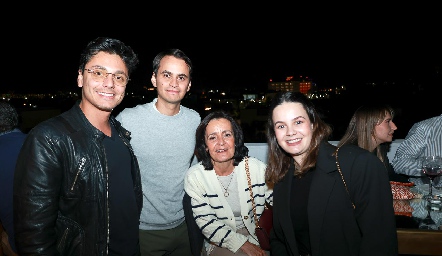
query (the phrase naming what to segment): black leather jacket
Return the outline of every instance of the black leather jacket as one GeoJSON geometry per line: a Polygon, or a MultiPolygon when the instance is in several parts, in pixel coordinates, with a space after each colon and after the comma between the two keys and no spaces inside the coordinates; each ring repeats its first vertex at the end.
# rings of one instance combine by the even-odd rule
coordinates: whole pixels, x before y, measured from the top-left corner
{"type": "MultiPolygon", "coordinates": [[[[109,238],[108,172],[106,158],[102,141],[105,135],[100,131],[90,124],[81,110],[78,101],[71,109],[54,118],[43,122],[30,131],[21,151],[15,171],[14,188],[14,224],[16,239],[16,244],[20,255],[107,255],[109,238]]],[[[139,166],[132,148],[129,143],[130,133],[122,127],[120,123],[111,116],[110,121],[116,128],[120,136],[129,149],[132,160],[132,166],[131,170],[134,186],[134,190],[140,215],[142,207],[142,192],[139,166]]]]}

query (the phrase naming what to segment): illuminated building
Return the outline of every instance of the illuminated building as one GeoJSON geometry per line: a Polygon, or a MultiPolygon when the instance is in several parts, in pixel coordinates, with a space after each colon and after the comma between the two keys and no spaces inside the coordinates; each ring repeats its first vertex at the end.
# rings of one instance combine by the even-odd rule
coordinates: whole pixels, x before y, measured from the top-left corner
{"type": "Polygon", "coordinates": [[[280,91],[297,91],[306,94],[308,93],[312,86],[312,81],[307,77],[300,76],[298,80],[294,80],[294,76],[288,76],[285,81],[278,82],[274,82],[271,78],[268,84],[268,88],[269,90],[280,91]]]}

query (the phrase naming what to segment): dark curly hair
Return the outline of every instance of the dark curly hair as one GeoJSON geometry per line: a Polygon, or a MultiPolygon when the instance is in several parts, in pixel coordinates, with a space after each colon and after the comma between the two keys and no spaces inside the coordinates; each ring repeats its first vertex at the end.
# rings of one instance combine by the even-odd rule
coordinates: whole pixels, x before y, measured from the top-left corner
{"type": "Polygon", "coordinates": [[[196,142],[195,151],[198,161],[201,161],[203,166],[204,166],[205,170],[212,170],[213,166],[210,155],[206,149],[205,136],[206,138],[206,128],[209,122],[214,119],[225,119],[230,121],[233,131],[235,142],[234,166],[237,166],[248,154],[249,150],[244,144],[244,138],[242,130],[239,124],[235,121],[231,115],[224,111],[215,111],[208,114],[201,122],[198,127],[196,131],[196,142]]]}
{"type": "Polygon", "coordinates": [[[137,66],[139,62],[138,56],[134,52],[131,47],[126,45],[119,40],[111,38],[103,37],[99,37],[94,40],[88,43],[87,47],[83,51],[80,56],[79,66],[79,70],[83,71],[86,65],[91,59],[95,55],[100,52],[105,52],[111,54],[116,54],[122,59],[126,66],[128,70],[128,75],[130,76],[137,66]]]}
{"type": "Polygon", "coordinates": [[[10,104],[4,101],[0,101],[0,132],[5,132],[10,131],[18,127],[19,123],[19,116],[17,110],[10,104]]]}

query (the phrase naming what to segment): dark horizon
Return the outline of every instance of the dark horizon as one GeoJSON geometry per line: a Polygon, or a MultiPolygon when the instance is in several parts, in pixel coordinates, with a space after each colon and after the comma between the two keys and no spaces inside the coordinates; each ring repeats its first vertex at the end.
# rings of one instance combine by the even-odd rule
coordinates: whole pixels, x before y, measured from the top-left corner
{"type": "Polygon", "coordinates": [[[152,87],[150,80],[152,70],[151,63],[157,53],[168,48],[180,48],[192,59],[194,69],[191,92],[204,88],[222,89],[246,87],[266,90],[268,79],[282,81],[289,76],[301,76],[308,77],[321,88],[332,88],[343,85],[356,96],[356,100],[346,108],[330,109],[345,122],[349,112],[353,111],[354,106],[365,101],[386,101],[402,110],[397,117],[400,133],[409,128],[409,124],[431,114],[441,112],[437,90],[442,84],[442,39],[439,35],[439,15],[432,13],[438,8],[414,6],[397,12],[384,7],[382,11],[370,11],[366,13],[357,11],[341,13],[332,11],[330,17],[322,12],[310,13],[307,19],[300,18],[301,12],[286,14],[281,10],[252,18],[241,15],[241,19],[224,15],[215,19],[198,16],[196,23],[189,20],[187,15],[175,21],[170,16],[170,24],[156,18],[140,17],[125,10],[118,19],[104,19],[94,11],[94,20],[70,17],[64,13],[53,15],[38,13],[38,17],[29,17],[23,24],[5,19],[3,23],[13,25],[5,26],[2,55],[6,61],[6,72],[0,82],[0,93],[44,93],[62,91],[80,91],[76,84],[77,72],[80,54],[88,42],[99,36],[107,36],[119,39],[133,48],[140,58],[140,64],[131,77],[127,91],[139,91],[143,86],[152,87]],[[432,96],[426,101],[425,94],[432,96]]]}
{"type": "Polygon", "coordinates": [[[381,83],[385,81],[403,83],[411,80],[418,83],[430,79],[437,72],[441,73],[442,61],[442,40],[438,35],[438,23],[425,19],[414,20],[407,17],[397,19],[393,22],[359,24],[357,29],[341,27],[335,28],[330,23],[317,28],[311,24],[298,31],[290,22],[251,23],[247,26],[241,22],[234,26],[213,26],[202,31],[195,29],[183,31],[166,28],[151,31],[148,27],[141,33],[134,33],[129,27],[122,25],[104,26],[99,30],[90,29],[84,24],[79,27],[59,29],[54,23],[47,23],[40,21],[29,23],[21,29],[6,26],[4,34],[10,36],[3,41],[3,56],[7,63],[6,73],[0,83],[0,92],[55,92],[75,89],[80,53],[87,43],[99,36],[110,36],[121,40],[133,48],[139,56],[140,64],[131,77],[130,86],[136,87],[151,86],[150,79],[152,70],[151,63],[157,53],[168,48],[180,48],[192,59],[194,72],[191,85],[195,88],[211,88],[248,87],[265,88],[269,79],[280,81],[289,76],[297,77],[301,76],[308,77],[320,87],[327,88],[343,85],[356,87],[367,82],[381,83]],[[38,37],[28,37],[32,30],[39,31],[38,37]]]}
{"type": "MultiPolygon", "coordinates": [[[[305,79],[309,79],[320,88],[335,88],[339,86],[345,86],[349,89],[354,90],[371,83],[381,86],[384,84],[399,89],[410,86],[423,86],[429,88],[442,86],[438,81],[442,75],[442,66],[426,64],[411,70],[413,67],[409,65],[405,67],[401,65],[396,66],[397,70],[390,70],[390,74],[386,73],[370,74],[371,70],[365,70],[353,71],[349,68],[343,68],[352,74],[339,77],[328,75],[307,75],[309,72],[295,74],[294,72],[279,70],[268,71],[267,74],[255,75],[244,69],[244,76],[230,77],[232,81],[227,81],[229,77],[226,77],[225,81],[211,81],[211,78],[201,73],[204,71],[194,71],[192,82],[192,89],[196,90],[209,89],[219,89],[224,90],[244,88],[265,91],[268,83],[270,79],[276,82],[283,82],[288,76],[294,76],[293,80],[305,79]]],[[[53,77],[55,81],[29,81],[25,79],[16,79],[16,82],[8,82],[0,87],[0,93],[17,93],[21,94],[32,93],[54,93],[60,91],[74,91],[79,90],[76,83],[77,71],[70,71],[53,77]]],[[[127,88],[128,91],[139,91],[145,88],[153,88],[150,79],[151,71],[142,71],[139,68],[132,76],[127,88]]],[[[19,74],[11,76],[19,77],[19,74]]],[[[32,75],[36,77],[42,74],[32,75]]]]}
{"type": "MultiPolygon", "coordinates": [[[[328,100],[313,100],[315,105],[325,121],[331,125],[333,129],[332,140],[338,140],[343,134],[352,114],[359,106],[370,103],[384,103],[389,105],[395,109],[395,114],[394,121],[398,128],[394,136],[395,139],[403,139],[406,135],[413,124],[418,121],[431,117],[442,114],[440,103],[440,97],[437,92],[437,88],[429,87],[413,83],[410,88],[414,88],[416,90],[410,90],[396,91],[394,86],[382,85],[373,86],[369,85],[362,86],[356,90],[349,90],[344,92],[344,94],[335,96],[328,100]]],[[[27,122],[41,121],[55,114],[60,113],[71,108],[75,101],[81,97],[81,90],[78,89],[79,96],[75,97],[68,96],[52,98],[48,96],[44,99],[33,103],[40,106],[39,108],[23,107],[23,100],[16,98],[10,102],[22,111],[27,113],[27,122]],[[57,108],[60,112],[54,112],[57,108]]],[[[149,94],[140,95],[131,96],[127,95],[121,104],[115,108],[112,114],[116,115],[125,108],[132,107],[149,102],[156,97],[156,91],[150,91],[149,94]]],[[[198,111],[203,118],[208,112],[204,110],[205,105],[203,99],[195,96],[196,90],[191,90],[193,97],[186,97],[183,101],[183,105],[198,111]]],[[[262,117],[258,117],[252,122],[257,122],[251,126],[257,128],[262,126],[261,121],[262,117]]],[[[212,106],[212,107],[224,109],[223,105],[212,106]]],[[[247,141],[250,142],[265,142],[261,136],[260,141],[247,141]]],[[[34,125],[28,123],[26,131],[34,125]]],[[[434,82],[440,84],[442,79],[440,79],[434,82]]],[[[226,97],[237,97],[234,95],[227,95],[226,97]]],[[[262,115],[262,107],[258,110],[262,115]]],[[[241,111],[238,111],[239,116],[241,119],[241,111]]]]}

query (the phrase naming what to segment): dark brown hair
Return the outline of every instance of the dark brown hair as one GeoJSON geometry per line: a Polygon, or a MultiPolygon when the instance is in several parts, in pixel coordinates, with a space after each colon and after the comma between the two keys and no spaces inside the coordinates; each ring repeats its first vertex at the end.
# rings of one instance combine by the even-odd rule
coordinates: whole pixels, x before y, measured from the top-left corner
{"type": "Polygon", "coordinates": [[[202,161],[202,164],[205,168],[205,170],[213,170],[213,165],[210,156],[206,149],[205,137],[206,135],[206,129],[209,122],[214,119],[224,119],[228,120],[231,124],[233,132],[235,143],[234,166],[236,166],[242,161],[244,157],[248,155],[248,149],[244,143],[244,138],[242,130],[240,126],[233,118],[233,117],[226,112],[222,111],[215,111],[208,114],[201,122],[198,127],[196,131],[196,142],[195,151],[198,161],[202,161]]]}
{"type": "Polygon", "coordinates": [[[328,143],[328,139],[332,132],[332,128],[321,119],[312,102],[307,96],[299,92],[280,92],[272,99],[269,108],[267,127],[268,157],[266,173],[266,180],[273,184],[282,179],[288,170],[293,157],[282,149],[279,145],[276,138],[272,116],[275,108],[284,103],[300,103],[307,113],[309,120],[313,126],[312,137],[311,143],[306,153],[305,160],[300,167],[295,161],[295,175],[301,175],[311,168],[315,166],[317,158],[320,143],[325,139],[328,143]]]}

